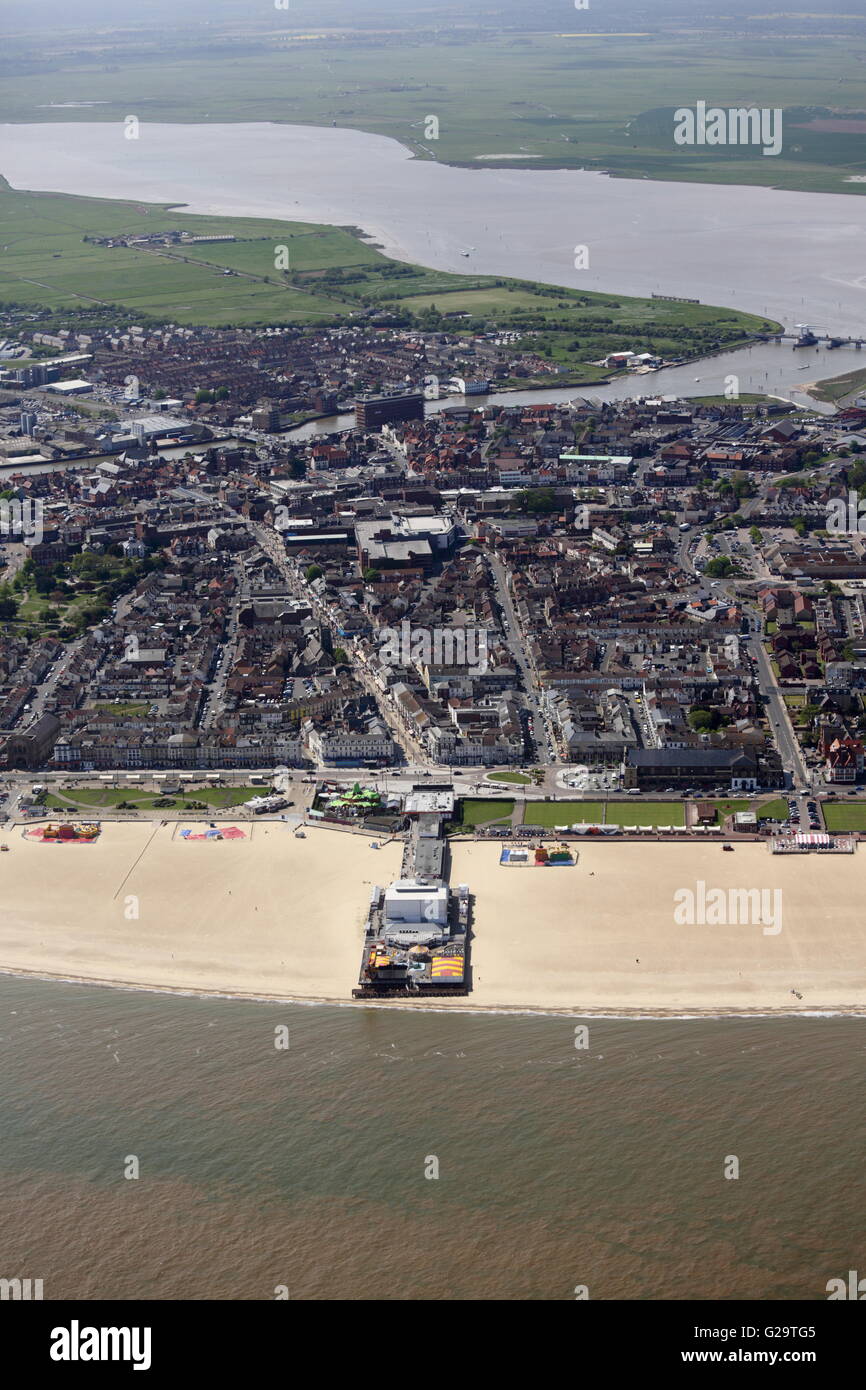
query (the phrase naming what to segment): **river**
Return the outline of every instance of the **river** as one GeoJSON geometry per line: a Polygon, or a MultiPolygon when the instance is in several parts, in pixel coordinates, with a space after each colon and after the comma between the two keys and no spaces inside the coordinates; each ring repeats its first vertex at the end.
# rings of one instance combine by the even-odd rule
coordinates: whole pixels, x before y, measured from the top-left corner
{"type": "Polygon", "coordinates": [[[633,295],[674,294],[771,316],[789,328],[804,320],[838,334],[866,334],[866,279],[862,251],[866,236],[866,198],[857,195],[796,193],[758,187],[620,180],[593,171],[459,168],[416,158],[395,140],[352,130],[272,124],[178,125],[141,121],[139,139],[126,139],[124,123],[47,123],[0,126],[0,171],[14,187],[188,205],[193,212],[282,218],[361,227],[394,256],[440,269],[530,278],[580,288],[633,295]],[[588,247],[589,269],[575,270],[575,247],[588,247]]]}
{"type": "MultiPolygon", "coordinates": [[[[765,343],[680,366],[646,374],[627,374],[607,383],[575,387],[497,392],[472,397],[448,396],[426,402],[425,413],[429,416],[454,407],[495,405],[512,406],[565,402],[581,396],[606,402],[662,395],[681,397],[723,395],[731,378],[736,377],[740,394],[763,393],[792,402],[799,407],[829,414],[835,407],[816,400],[804,390],[804,384],[850,371],[866,369],[866,349],[817,347],[795,350],[791,343],[765,343]]],[[[353,412],[319,418],[285,432],[294,442],[353,428],[355,422],[353,412]]]]}

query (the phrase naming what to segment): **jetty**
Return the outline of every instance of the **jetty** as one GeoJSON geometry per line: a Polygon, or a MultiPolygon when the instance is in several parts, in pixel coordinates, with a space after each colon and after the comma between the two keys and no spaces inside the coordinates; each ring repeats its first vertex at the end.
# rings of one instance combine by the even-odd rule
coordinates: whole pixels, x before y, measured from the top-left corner
{"type": "Polygon", "coordinates": [[[410,824],[399,878],[386,887],[375,886],[371,893],[357,986],[352,991],[353,998],[411,997],[415,999],[468,994],[471,897],[468,884],[460,884],[455,894],[449,886],[450,857],[444,829],[453,811],[453,794],[450,807],[443,806],[441,793],[418,788],[405,799],[410,824]]]}

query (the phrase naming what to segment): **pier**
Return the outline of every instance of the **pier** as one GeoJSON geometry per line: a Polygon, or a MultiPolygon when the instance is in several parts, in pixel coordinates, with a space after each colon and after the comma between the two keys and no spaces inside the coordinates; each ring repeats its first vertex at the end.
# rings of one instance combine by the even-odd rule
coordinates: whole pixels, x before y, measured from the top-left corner
{"type": "Polygon", "coordinates": [[[449,851],[443,828],[453,809],[453,793],[448,808],[441,806],[441,794],[417,787],[405,800],[412,822],[404,851],[400,878],[385,888],[373,887],[364,936],[358,983],[352,992],[354,999],[393,997],[423,998],[466,995],[468,991],[471,898],[468,885],[460,884],[456,894],[448,887],[449,851]]]}

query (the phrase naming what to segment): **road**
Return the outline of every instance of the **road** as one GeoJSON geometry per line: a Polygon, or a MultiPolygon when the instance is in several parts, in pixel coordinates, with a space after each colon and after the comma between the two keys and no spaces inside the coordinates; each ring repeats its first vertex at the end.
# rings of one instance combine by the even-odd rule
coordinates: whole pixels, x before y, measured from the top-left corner
{"type": "Polygon", "coordinates": [[[520,673],[525,703],[533,719],[534,738],[539,752],[547,758],[552,765],[559,762],[554,743],[550,721],[540,702],[536,677],[528,659],[516,612],[508,587],[505,569],[500,559],[493,553],[488,556],[496,590],[497,597],[506,625],[506,642],[520,673]]]}
{"type": "Polygon", "coordinates": [[[374,699],[397,744],[401,749],[409,762],[417,762],[427,768],[434,766],[428,753],[404,726],[387,698],[359,659],[358,645],[356,641],[335,637],[333,619],[326,607],[309,588],[301,583],[287,560],[278,533],[250,520],[248,525],[261,547],[284,578],[293,593],[311,604],[315,616],[332,633],[336,645],[347,643],[353,656],[352,671],[356,680],[374,699]]]}
{"type": "Polygon", "coordinates": [[[28,723],[36,721],[46,711],[51,712],[54,704],[54,693],[59,680],[66,675],[73,660],[87,640],[89,633],[66,644],[63,649],[59,658],[50,669],[45,678],[41,681],[31,702],[28,723]]]}
{"type": "MultiPolygon", "coordinates": [[[[771,732],[787,775],[787,784],[812,788],[812,775],[807,768],[788,710],[773,672],[771,664],[759,635],[750,632],[749,636],[742,635],[741,641],[751,653],[757,665],[759,689],[766,700],[771,732]]],[[[730,600],[741,604],[744,596],[772,582],[772,574],[767,570],[766,577],[747,580],[731,578],[721,582],[719,588],[730,600]]],[[[699,576],[689,554],[689,548],[702,528],[697,527],[679,537],[677,548],[678,563],[685,573],[699,576]]],[[[757,568],[764,564],[760,553],[750,542],[750,547],[757,568]]],[[[754,505],[762,501],[759,497],[751,500],[754,505]]],[[[724,544],[727,539],[722,532],[720,538],[724,544]]]]}
{"type": "Polygon", "coordinates": [[[760,688],[766,699],[774,737],[785,769],[792,774],[795,785],[811,786],[811,775],[807,769],[782,693],[776,681],[769,658],[759,637],[755,636],[744,639],[754,657],[758,667],[760,688]]]}

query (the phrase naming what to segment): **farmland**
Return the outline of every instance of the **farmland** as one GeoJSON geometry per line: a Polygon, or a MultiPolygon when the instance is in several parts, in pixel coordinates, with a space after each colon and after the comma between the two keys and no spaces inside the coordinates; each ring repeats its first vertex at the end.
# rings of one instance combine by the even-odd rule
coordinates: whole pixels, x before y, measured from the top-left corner
{"type": "Polygon", "coordinates": [[[0,121],[91,120],[122,122],[130,111],[149,122],[275,122],[350,127],[395,138],[420,157],[479,168],[491,163],[605,170],[616,177],[760,185],[808,191],[866,192],[863,140],[857,120],[837,120],[839,113],[862,114],[864,34],[855,16],[826,16],[809,26],[807,43],[793,15],[781,33],[743,32],[740,25],[713,28],[709,14],[699,32],[642,22],[619,34],[592,20],[595,6],[584,15],[563,7],[552,20],[567,33],[544,32],[521,11],[513,29],[480,17],[475,28],[419,27],[416,19],[398,14],[377,34],[338,26],[313,33],[302,16],[283,15],[280,25],[245,25],[242,63],[236,59],[237,35],[215,23],[210,42],[202,46],[183,33],[158,40],[101,32],[71,48],[63,35],[19,38],[21,62],[9,62],[0,91],[0,121]],[[680,147],[673,142],[673,112],[700,99],[726,108],[756,104],[784,111],[784,143],[779,156],[765,159],[759,146],[680,147]],[[434,139],[429,136],[429,116],[438,122],[434,139]]]}
{"type": "Polygon", "coordinates": [[[447,321],[454,332],[473,332],[491,325],[533,335],[535,353],[561,368],[557,384],[598,379],[607,373],[592,364],[609,352],[650,342],[659,353],[698,356],[774,326],[759,317],[713,306],[612,296],[486,276],[462,276],[394,262],[349,229],[260,219],[199,216],[162,206],[14,190],[0,181],[0,302],[70,312],[105,314],[107,307],[127,310],[138,319],[213,326],[289,325],[312,328],[385,316],[390,322],[436,327],[447,321]],[[99,244],[128,237],[181,235],[235,237],[217,243],[137,246],[99,244]]]}

